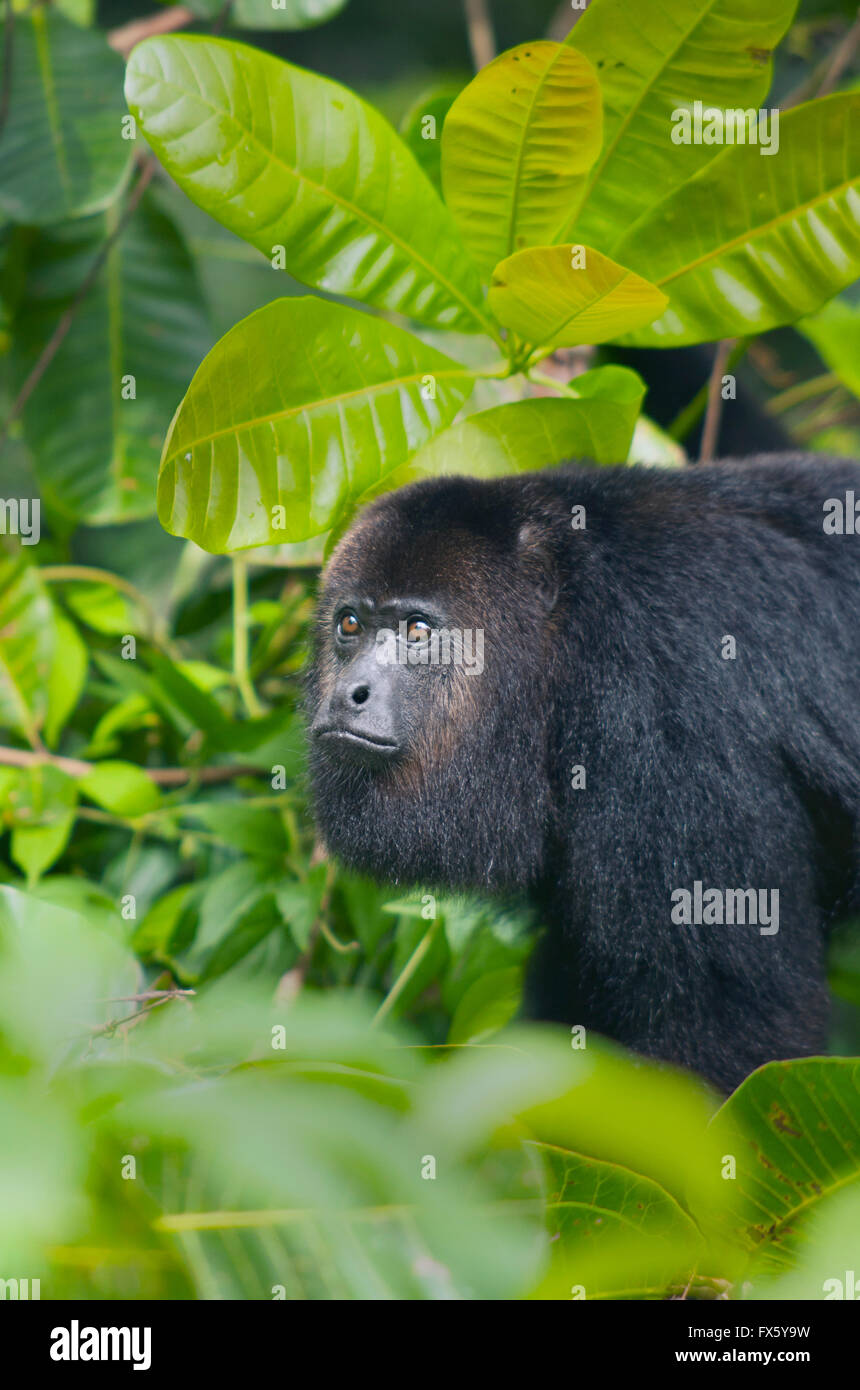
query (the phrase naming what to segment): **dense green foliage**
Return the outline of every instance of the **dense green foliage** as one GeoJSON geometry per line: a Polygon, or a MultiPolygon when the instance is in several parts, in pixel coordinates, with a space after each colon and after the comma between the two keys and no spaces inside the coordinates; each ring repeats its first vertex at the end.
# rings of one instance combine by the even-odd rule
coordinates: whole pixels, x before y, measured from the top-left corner
{"type": "MultiPolygon", "coordinates": [[[[856,1061],[842,1056],[766,1066],[722,1106],[696,1079],[640,1063],[607,1044],[515,1022],[536,924],[523,908],[387,890],[339,870],[315,849],[305,790],[301,681],[317,565],[362,500],[414,478],[454,470],[484,476],[545,466],[564,456],[679,462],[679,447],[641,415],[644,385],[635,372],[588,352],[589,370],[562,383],[548,361],[553,350],[619,343],[659,346],[742,338],[749,374],[805,445],[860,448],[860,311],[852,287],[860,266],[860,93],[849,66],[831,93],[816,97],[843,29],[837,4],[796,23],[796,0],[668,0],[659,6],[595,0],[565,41],[521,42],[469,79],[448,73],[402,102],[400,131],[352,89],[252,46],[204,33],[146,38],[124,64],[80,4],[23,7],[7,25],[0,141],[0,400],[8,420],[0,469],[2,499],[41,497],[39,546],[0,536],[0,1279],[41,1278],[43,1297],[661,1298],[671,1295],[823,1298],[825,1282],[855,1268],[860,1144],[856,1061]],[[773,50],[784,36],[810,90],[782,116],[778,155],[749,146],[673,144],[669,134],[678,96],[725,108],[772,105],[773,50]]],[[[236,26],[271,31],[336,20],[341,0],[234,0],[236,26]]],[[[835,1053],[859,1050],[860,958],[847,937],[834,953],[835,1053]]],[[[195,0],[202,20],[223,6],[195,0]]]]}

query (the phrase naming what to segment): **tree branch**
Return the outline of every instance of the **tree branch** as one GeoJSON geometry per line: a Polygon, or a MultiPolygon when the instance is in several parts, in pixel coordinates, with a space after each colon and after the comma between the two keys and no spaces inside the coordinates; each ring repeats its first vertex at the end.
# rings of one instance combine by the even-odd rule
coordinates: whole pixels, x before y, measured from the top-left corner
{"type": "Polygon", "coordinates": [[[721,392],[722,380],[730,354],[735,345],[735,339],[723,339],[718,343],[709,381],[708,400],[703,429],[699,462],[703,463],[714,459],[717,447],[723,400],[721,392]]]}
{"type": "MultiPolygon", "coordinates": [[[[230,781],[242,777],[268,777],[270,773],[268,769],[252,765],[229,764],[189,768],[141,768],[147,777],[158,786],[169,787],[178,787],[192,781],[212,785],[230,781]]],[[[84,777],[97,768],[99,764],[44,752],[38,752],[0,746],[0,765],[24,768],[50,765],[72,777],[84,777]]]]}
{"type": "Polygon", "coordinates": [[[495,40],[488,0],[464,0],[465,16],[474,68],[478,71],[495,58],[495,40]]]}
{"type": "Polygon", "coordinates": [[[192,10],[183,5],[175,5],[143,18],[133,20],[108,32],[107,42],[126,59],[137,44],[149,36],[171,32],[184,27],[195,20],[195,16],[192,10]]]}
{"type": "Polygon", "coordinates": [[[835,89],[845,70],[851,62],[860,43],[860,8],[853,24],[833,53],[830,64],[816,94],[818,98],[829,94],[835,89]]]}

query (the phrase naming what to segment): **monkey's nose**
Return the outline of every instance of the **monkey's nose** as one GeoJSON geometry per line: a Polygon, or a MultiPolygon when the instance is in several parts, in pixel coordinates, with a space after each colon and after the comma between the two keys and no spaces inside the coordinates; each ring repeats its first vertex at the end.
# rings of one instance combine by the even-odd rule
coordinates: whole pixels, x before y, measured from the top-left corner
{"type": "Polygon", "coordinates": [[[359,683],[350,690],[348,697],[349,703],[356,706],[363,706],[369,698],[370,694],[370,688],[368,684],[364,683],[359,683]]]}

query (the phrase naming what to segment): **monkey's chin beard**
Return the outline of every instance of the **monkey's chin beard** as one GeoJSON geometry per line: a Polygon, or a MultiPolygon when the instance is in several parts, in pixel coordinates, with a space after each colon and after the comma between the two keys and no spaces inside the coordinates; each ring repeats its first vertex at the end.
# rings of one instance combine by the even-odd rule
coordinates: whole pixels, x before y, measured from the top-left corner
{"type": "Polygon", "coordinates": [[[357,758],[337,740],[315,739],[311,747],[310,772],[315,816],[319,832],[330,853],[352,869],[383,882],[448,889],[512,890],[529,887],[539,877],[544,856],[548,802],[539,777],[499,784],[498,769],[481,761],[453,758],[434,767],[431,776],[416,758],[357,758]]]}

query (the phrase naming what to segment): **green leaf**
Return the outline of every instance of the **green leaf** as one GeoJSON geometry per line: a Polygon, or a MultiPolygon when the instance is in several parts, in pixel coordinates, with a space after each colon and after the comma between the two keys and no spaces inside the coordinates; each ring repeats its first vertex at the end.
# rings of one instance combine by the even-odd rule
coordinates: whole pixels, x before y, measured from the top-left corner
{"type": "Polygon", "coordinates": [[[277,884],[270,861],[248,859],[232,865],[209,881],[200,903],[199,923],[192,949],[182,962],[194,974],[211,978],[224,972],[250,951],[279,924],[272,895],[277,884]]]}
{"type": "Polygon", "coordinates": [[[462,89],[463,84],[446,83],[423,92],[403,116],[400,125],[400,135],[422,169],[439,193],[442,189],[441,153],[442,149],[442,132],[445,119],[454,101],[462,89]]]}
{"type": "Polygon", "coordinates": [[[100,1046],[96,1030],[108,1020],[121,1018],[131,1010],[117,998],[139,990],[140,969],[130,951],[99,924],[95,925],[86,914],[0,884],[0,939],[3,949],[3,969],[0,973],[0,1012],[5,1040],[54,1069],[63,1058],[92,1061],[100,1046]]]}
{"type": "Polygon", "coordinates": [[[103,208],[116,196],[131,158],[133,143],[122,138],[121,122],[125,114],[121,94],[123,63],[100,32],[80,28],[53,11],[38,6],[15,21],[6,125],[0,143],[0,213],[18,223],[45,224],[90,213],[103,208]]]}
{"type": "Polygon", "coordinates": [[[110,635],[124,635],[138,632],[144,624],[137,607],[128,596],[107,584],[74,581],[65,585],[63,589],[63,601],[74,613],[77,618],[95,631],[110,635]]]}
{"type": "Polygon", "coordinates": [[[240,801],[232,801],[200,803],[183,811],[183,816],[200,824],[220,840],[245,854],[269,859],[285,855],[288,845],[282,820],[275,808],[245,805],[240,801]]]}
{"type": "Polygon", "coordinates": [[[571,200],[568,217],[558,224],[556,241],[580,240],[593,243],[614,256],[628,225],[694,175],[716,152],[716,146],[674,144],[671,138],[673,112],[699,99],[705,107],[758,109],[769,91],[772,68],[770,53],[790,25],[798,0],[693,0],[672,0],[672,4],[631,4],[629,0],[594,0],[570,32],[567,44],[587,57],[598,71],[604,104],[604,146],[586,181],[580,204],[571,200]]]}
{"type": "Polygon", "coordinates": [[[725,1183],[733,1199],[729,1227],[732,1238],[754,1255],[752,1269],[761,1273],[790,1267],[807,1242],[807,1223],[827,1196],[860,1179],[860,1119],[857,1104],[860,1063],[856,1059],[816,1058],[770,1063],[754,1073],[730,1097],[711,1124],[723,1153],[736,1159],[736,1178],[725,1183]]]}
{"type": "Polygon", "coordinates": [[[52,604],[38,577],[38,572],[21,559],[5,558],[0,553],[0,726],[21,734],[34,744],[48,710],[49,687],[57,635],[52,604]]]}
{"type": "MultiPolygon", "coordinates": [[[[238,29],[295,31],[319,25],[331,19],[344,8],[347,0],[233,0],[228,17],[230,25],[238,29]]],[[[224,8],[223,0],[192,0],[190,7],[193,13],[215,20],[224,8]]]]}
{"type": "Polygon", "coordinates": [[[318,865],[310,873],[306,882],[287,880],[277,885],[275,892],[275,902],[286,927],[300,950],[306,951],[309,945],[311,929],[320,911],[322,898],[326,882],[326,865],[318,865]]]}
{"type": "Polygon", "coordinates": [[[149,38],[134,49],[127,68],[126,97],[147,138],[173,178],[195,203],[270,258],[282,247],[284,269],[305,283],[433,324],[472,331],[492,331],[483,314],[478,276],[465,256],[451,216],[403,143],[380,114],[341,85],[243,45],[200,37],[149,38]]]}
{"type": "Polygon", "coordinates": [[[76,628],[64,615],[55,609],[53,619],[55,625],[54,648],[47,688],[47,707],[43,733],[46,744],[55,748],[60,734],[67,720],[77,705],[84,688],[88,666],[88,656],[87,649],[76,628]]]}
{"type": "Polygon", "coordinates": [[[645,387],[638,375],[630,369],[611,364],[580,375],[570,384],[582,398],[543,397],[514,402],[472,414],[434,438],[366,497],[427,477],[455,474],[487,478],[548,467],[563,459],[583,459],[606,465],[626,460],[645,387]]]}
{"type": "Polygon", "coordinates": [[[857,1233],[860,1228],[860,1183],[855,1183],[819,1202],[804,1224],[806,1239],[795,1264],[788,1270],[752,1272],[752,1278],[744,1283],[745,1297],[754,1300],[770,1299],[779,1301],[810,1300],[858,1300],[857,1233]]]}
{"type": "Polygon", "coordinates": [[[631,329],[651,322],[666,308],[668,297],[648,281],[590,248],[566,245],[523,250],[502,261],[493,272],[489,295],[490,306],[502,323],[528,342],[550,348],[606,342],[631,329]]]}
{"type": "Polygon", "coordinates": [[[584,176],[597,157],[601,146],[601,97],[597,77],[589,61],[570,47],[548,41],[537,41],[509,50],[483,68],[455,101],[445,121],[442,142],[442,178],[446,201],[479,268],[488,276],[498,262],[521,248],[551,241],[584,176]]]}
{"type": "MultiPolygon", "coordinates": [[[[45,502],[68,518],[99,524],[153,515],[157,465],[164,434],[192,373],[211,344],[212,336],[190,256],[171,222],[146,199],[111,250],[96,283],[76,313],[72,326],[24,411],[24,428],[45,502]]],[[[122,212],[118,205],[103,216],[53,227],[37,237],[30,251],[25,301],[16,319],[13,370],[18,386],[33,367],[122,212]]]]}
{"type": "Polygon", "coordinates": [[[599,1161],[551,1144],[528,1143],[543,1159],[547,1175],[546,1213],[552,1252],[551,1266],[533,1298],[571,1298],[571,1289],[582,1289],[585,1299],[662,1298],[673,1281],[684,1279],[702,1244],[697,1228],[681,1207],[658,1183],[618,1165],[599,1161]]]}
{"type": "Polygon", "coordinates": [[[684,448],[665,431],[646,415],[640,414],[637,419],[626,461],[664,467],[684,467],[688,461],[684,448]]]}
{"type": "Polygon", "coordinates": [[[13,817],[10,856],[26,875],[31,886],[59,858],[66,846],[74,824],[77,793],[74,781],[58,769],[48,764],[40,764],[21,772],[16,788],[8,797],[13,817]]]}
{"type": "Polygon", "coordinates": [[[357,495],[387,475],[454,416],[473,385],[469,371],[399,328],[346,307],[309,297],[274,301],[235,326],[203,361],[173,422],[165,444],[159,479],[159,516],[166,529],[214,552],[306,538],[329,528],[357,495]]]}
{"type": "Polygon", "coordinates": [[[447,1041],[451,1045],[483,1041],[499,1031],[515,1016],[521,1004],[523,972],[520,968],[512,967],[491,972],[473,983],[462,998],[451,1021],[447,1041]]]}
{"type": "Polygon", "coordinates": [[[171,948],[175,934],[186,914],[193,920],[193,913],[203,890],[201,883],[187,883],[170,890],[156,901],[148,911],[135,932],[132,941],[133,948],[142,958],[161,957],[171,948]]]}
{"type": "Polygon", "coordinates": [[[824,362],[856,396],[860,397],[860,305],[850,303],[844,299],[834,299],[815,314],[796,324],[797,329],[813,343],[824,362]]]}
{"type": "Polygon", "coordinates": [[[160,804],[161,798],[158,788],[142,769],[133,764],[117,761],[104,761],[93,767],[92,771],[77,780],[81,792],[91,800],[111,813],[124,818],[135,818],[153,810],[160,804]]]}
{"type": "Polygon", "coordinates": [[[780,119],[780,147],[777,156],[763,158],[755,147],[727,147],[700,173],[634,225],[619,242],[615,252],[627,264],[647,276],[670,296],[669,309],[652,326],[628,335],[621,341],[649,346],[673,346],[724,337],[757,334],[808,314],[857,278],[860,261],[860,93],[839,94],[788,110],[780,119]]]}

